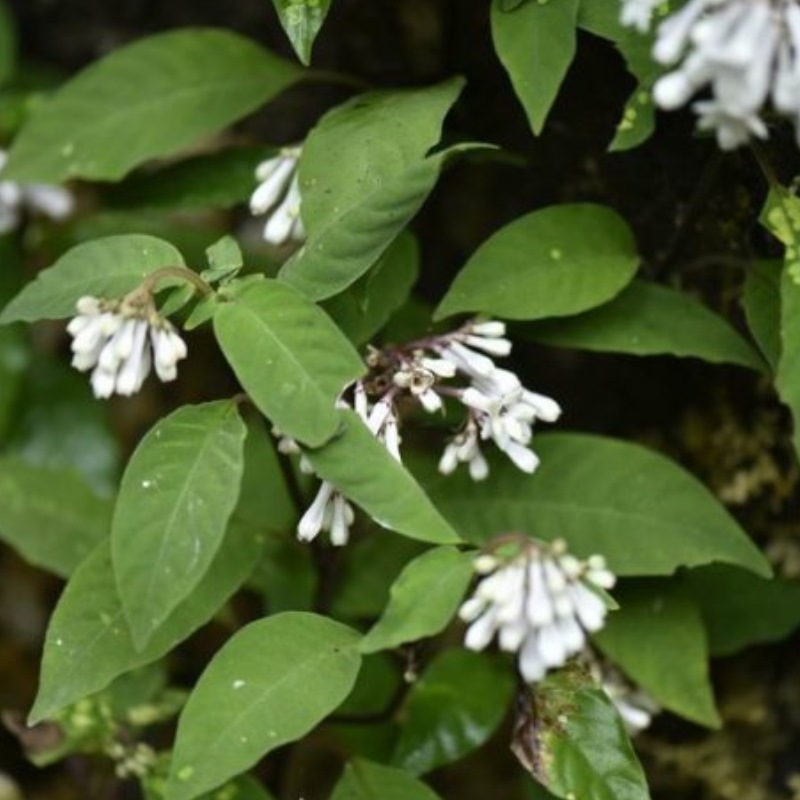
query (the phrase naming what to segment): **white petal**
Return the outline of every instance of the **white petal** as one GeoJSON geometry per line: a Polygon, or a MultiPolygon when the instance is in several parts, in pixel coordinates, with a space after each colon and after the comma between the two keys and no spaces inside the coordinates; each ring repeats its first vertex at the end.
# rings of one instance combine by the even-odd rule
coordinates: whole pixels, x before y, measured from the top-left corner
{"type": "Polygon", "coordinates": [[[299,522],[297,530],[298,539],[305,541],[309,541],[315,538],[319,533],[322,528],[325,516],[325,512],[333,491],[333,486],[325,480],[321,485],[319,490],[315,498],[299,522]]]}
{"type": "Polygon", "coordinates": [[[452,443],[446,445],[438,465],[438,470],[441,474],[448,475],[454,472],[459,463],[458,454],[458,446],[452,443]]]}
{"type": "Polygon", "coordinates": [[[487,478],[489,474],[489,467],[488,463],[479,449],[476,447],[473,455],[469,461],[469,472],[470,476],[473,481],[481,481],[487,478]]]}
{"type": "Polygon", "coordinates": [[[566,660],[568,653],[558,627],[554,624],[543,627],[539,631],[539,653],[542,660],[547,667],[557,667],[563,665],[566,660]]]}
{"type": "Polygon", "coordinates": [[[575,583],[570,588],[570,592],[575,608],[576,615],[585,629],[590,632],[598,631],[603,625],[607,611],[605,604],[597,595],[581,583],[575,583]]]}
{"type": "Polygon", "coordinates": [[[495,607],[491,607],[486,611],[468,627],[465,637],[465,647],[472,650],[483,650],[491,641],[497,629],[496,611],[495,607]]]}
{"type": "Polygon", "coordinates": [[[263,214],[270,210],[285,194],[292,174],[295,168],[295,160],[285,159],[279,159],[279,162],[252,194],[250,201],[250,209],[253,214],[263,214]]]}
{"type": "Polygon", "coordinates": [[[347,509],[349,505],[344,497],[337,492],[333,497],[332,507],[333,505],[330,533],[330,542],[335,546],[342,546],[347,544],[349,537],[349,526],[347,509]]]}
{"type": "Polygon", "coordinates": [[[540,680],[546,675],[546,667],[540,656],[538,642],[538,636],[533,632],[526,640],[520,651],[518,663],[520,671],[523,677],[529,684],[540,680]]]}
{"type": "Polygon", "coordinates": [[[480,336],[475,336],[467,334],[463,338],[464,343],[469,346],[478,349],[491,355],[502,357],[508,356],[512,349],[512,344],[509,340],[500,338],[487,338],[480,336]]]}
{"type": "Polygon", "coordinates": [[[75,205],[72,193],[63,187],[45,184],[30,184],[23,189],[27,204],[34,210],[40,212],[54,220],[63,220],[72,214],[75,205]]]}
{"type": "Polygon", "coordinates": [[[114,392],[116,376],[114,372],[110,372],[99,367],[93,371],[91,378],[91,384],[95,398],[109,398],[114,392]]]}
{"type": "Polygon", "coordinates": [[[443,405],[440,395],[435,391],[431,389],[428,389],[417,395],[417,397],[424,409],[429,413],[436,413],[442,409],[443,405]]]}

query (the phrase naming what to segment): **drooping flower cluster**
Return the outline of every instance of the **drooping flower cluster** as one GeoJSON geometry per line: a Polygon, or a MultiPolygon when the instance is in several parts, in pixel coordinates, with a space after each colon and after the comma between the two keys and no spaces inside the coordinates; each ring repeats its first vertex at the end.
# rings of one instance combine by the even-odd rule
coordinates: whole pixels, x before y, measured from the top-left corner
{"type": "MultiPolygon", "coordinates": [[[[74,211],[74,199],[72,193],[66,188],[48,184],[21,184],[15,181],[0,179],[0,234],[14,230],[19,226],[24,209],[41,214],[53,220],[58,221],[65,219],[74,211]]],[[[0,149],[0,172],[8,161],[7,151],[0,149]]]]}
{"type": "Polygon", "coordinates": [[[301,147],[284,147],[278,155],[260,163],[256,169],[256,178],[260,182],[250,199],[250,210],[255,215],[267,215],[262,237],[269,243],[276,246],[284,245],[290,242],[302,242],[305,238],[305,231],[300,214],[301,200],[297,170],[298,162],[301,152],[301,147]]]}
{"type": "MultiPolygon", "coordinates": [[[[397,461],[401,461],[401,445],[399,403],[404,400],[417,404],[428,413],[440,413],[448,399],[461,404],[467,415],[460,429],[447,444],[439,464],[440,473],[450,474],[462,463],[467,464],[472,479],[481,480],[487,477],[490,469],[479,444],[490,440],[521,469],[531,474],[540,462],[530,447],[535,420],[556,421],[561,409],[553,399],[527,390],[514,373],[497,367],[490,356],[507,356],[512,344],[505,336],[505,325],[498,321],[473,321],[450,333],[434,336],[381,350],[371,349],[366,359],[370,372],[365,378],[355,383],[339,400],[340,406],[354,409],[370,431],[397,461]],[[462,384],[447,383],[461,376],[462,384]]],[[[298,538],[309,542],[322,531],[328,531],[333,545],[346,545],[354,516],[352,508],[340,492],[327,482],[323,482],[314,500],[299,522],[298,538]]],[[[280,440],[278,446],[283,453],[302,453],[297,443],[275,431],[280,440]]],[[[310,474],[314,469],[301,454],[300,469],[310,474]]]]}
{"type": "Polygon", "coordinates": [[[473,595],[460,608],[459,615],[468,625],[464,644],[471,650],[484,650],[496,636],[501,650],[518,653],[518,664],[521,675],[529,684],[541,680],[549,669],[563,666],[567,659],[583,650],[589,633],[596,632],[603,626],[607,612],[606,604],[596,589],[611,589],[616,577],[607,569],[603,557],[593,556],[584,562],[569,554],[563,541],[557,540],[549,544],[519,537],[517,552],[507,558],[494,554],[482,555],[475,561],[475,569],[482,577],[473,595]]]}
{"type": "Polygon", "coordinates": [[[460,403],[466,411],[466,417],[461,427],[447,444],[439,463],[439,471],[449,475],[461,464],[466,464],[473,480],[483,480],[488,474],[489,468],[480,446],[481,442],[493,442],[521,470],[532,474],[540,462],[530,447],[535,420],[553,422],[560,416],[561,408],[553,399],[526,389],[514,372],[497,367],[491,356],[501,357],[509,355],[511,350],[504,323],[491,320],[470,322],[453,332],[416,341],[403,346],[373,352],[368,360],[374,375],[367,381],[367,388],[373,393],[382,393],[382,402],[392,404],[403,391],[431,414],[440,411],[448,398],[460,403]],[[446,381],[459,378],[463,382],[456,386],[446,381]]]}
{"type": "Polygon", "coordinates": [[[174,380],[177,375],[177,362],[187,356],[186,345],[172,324],[157,311],[149,294],[132,294],[121,300],[111,300],[85,296],[78,300],[76,306],[78,315],[71,320],[67,329],[73,338],[71,348],[73,353],[72,366],[83,372],[92,370],[91,383],[94,395],[99,398],[107,398],[114,394],[130,396],[139,390],[153,365],[159,379],[165,382],[174,380]]]}
{"type": "MultiPolygon", "coordinates": [[[[675,69],[657,81],[654,87],[654,99],[661,108],[671,110],[682,106],[701,90],[710,88],[710,97],[693,103],[701,129],[714,131],[721,149],[733,149],[747,142],[751,137],[766,138],[769,133],[761,114],[770,100],[776,111],[793,119],[800,143],[800,6],[793,0],[691,0],[660,23],[653,51],[654,59],[663,65],[677,65],[675,69]]],[[[654,0],[622,0],[621,22],[644,31],[649,27],[653,11],[659,4],[654,0]]]]}

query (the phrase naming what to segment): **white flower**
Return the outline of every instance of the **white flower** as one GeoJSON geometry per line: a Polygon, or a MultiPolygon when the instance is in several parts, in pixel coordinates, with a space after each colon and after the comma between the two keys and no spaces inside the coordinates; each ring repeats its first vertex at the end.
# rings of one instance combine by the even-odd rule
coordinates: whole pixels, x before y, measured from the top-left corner
{"type": "MultiPolygon", "coordinates": [[[[19,226],[24,208],[42,214],[56,221],[65,220],[74,210],[74,198],[70,191],[63,187],[47,184],[21,184],[14,181],[0,180],[0,234],[9,232],[19,226]]],[[[0,172],[7,162],[8,156],[5,150],[0,149],[0,172]]]]}
{"type": "Polygon", "coordinates": [[[71,347],[73,353],[72,366],[83,372],[92,370],[91,383],[96,398],[107,398],[115,393],[129,397],[139,390],[153,365],[159,379],[164,382],[173,381],[177,376],[177,362],[187,356],[186,345],[170,322],[157,313],[150,301],[138,305],[124,301],[111,301],[87,296],[79,299],[76,305],[78,313],[66,327],[73,339],[71,347]]]}
{"type": "MultiPolygon", "coordinates": [[[[660,63],[677,67],[656,82],[653,93],[656,104],[669,111],[687,103],[694,94],[705,89],[710,90],[710,98],[693,104],[693,108],[700,117],[699,128],[714,131],[721,149],[732,150],[753,138],[767,138],[768,132],[761,115],[770,100],[775,109],[793,119],[800,143],[800,12],[795,0],[691,0],[664,20],[658,28],[652,56],[660,63]]],[[[648,0],[623,0],[621,22],[645,30],[649,25],[648,0]]]]}
{"type": "Polygon", "coordinates": [[[661,709],[657,702],[645,691],[631,682],[615,667],[608,662],[604,661],[590,661],[590,669],[596,681],[603,689],[614,705],[630,735],[634,735],[649,727],[654,716],[659,713],[661,709]]]}
{"type": "Polygon", "coordinates": [[[276,246],[283,245],[290,241],[301,242],[305,239],[305,232],[300,213],[301,199],[297,171],[298,160],[302,149],[298,147],[286,147],[281,150],[280,154],[259,164],[256,170],[256,178],[260,182],[250,199],[250,210],[255,215],[268,215],[262,237],[269,243],[276,246]]]}
{"type": "Polygon", "coordinates": [[[469,625],[464,642],[469,649],[483,650],[496,636],[501,649],[518,654],[519,669],[524,679],[531,683],[542,679],[549,669],[562,666],[568,658],[583,650],[588,633],[596,632],[603,626],[607,612],[606,604],[592,586],[608,590],[616,580],[599,556],[583,562],[568,554],[562,541],[557,541],[549,545],[527,540],[520,552],[510,560],[482,557],[476,565],[484,575],[471,598],[460,607],[459,616],[469,625]]]}
{"type": "Polygon", "coordinates": [[[470,476],[475,481],[485,480],[489,473],[488,464],[480,449],[477,425],[470,419],[464,429],[454,437],[450,441],[446,446],[438,466],[439,472],[445,475],[452,474],[460,463],[467,463],[470,476]]]}
{"type": "Polygon", "coordinates": [[[323,481],[316,497],[301,519],[297,529],[298,538],[303,541],[311,541],[323,530],[329,531],[331,543],[336,546],[342,546],[348,543],[349,537],[349,529],[354,519],[354,511],[348,501],[328,481],[323,481]]]}
{"type": "Polygon", "coordinates": [[[650,27],[652,16],[656,8],[661,4],[662,0],[622,0],[622,8],[620,18],[621,23],[627,27],[634,27],[641,33],[645,33],[650,27]]]}

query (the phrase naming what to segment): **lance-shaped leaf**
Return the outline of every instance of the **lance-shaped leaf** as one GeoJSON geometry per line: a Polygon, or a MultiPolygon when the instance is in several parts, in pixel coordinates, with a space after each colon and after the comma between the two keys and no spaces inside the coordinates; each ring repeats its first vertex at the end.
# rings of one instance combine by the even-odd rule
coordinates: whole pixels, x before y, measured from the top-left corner
{"type": "Polygon", "coordinates": [[[112,507],[110,502],[97,496],[73,470],[65,468],[52,468],[33,465],[13,456],[4,456],[0,461],[0,540],[14,548],[29,562],[65,577],[109,534],[112,507]]]}
{"type": "Polygon", "coordinates": [[[690,594],[681,583],[672,580],[650,579],[621,584],[612,592],[621,607],[608,617],[605,627],[594,636],[594,641],[605,654],[663,707],[697,723],[714,728],[720,725],[708,674],[708,650],[705,631],[699,611],[690,594]]]}
{"type": "Polygon", "coordinates": [[[115,181],[146,160],[169,155],[231,124],[267,101],[300,77],[300,69],[266,51],[254,42],[229,31],[210,29],[187,29],[152,36],[120,49],[81,72],[36,109],[14,142],[4,174],[17,180],[54,182],[73,177],[115,181]]]}
{"type": "Polygon", "coordinates": [[[0,316],[0,324],[43,319],[57,319],[75,315],[75,302],[83,295],[117,298],[132,290],[151,273],[162,267],[182,265],[183,259],[179,251],[166,241],[148,235],[120,235],[98,239],[75,246],[57,260],[55,264],[39,273],[34,281],[27,285],[5,308],[0,316]]]}
{"type": "Polygon", "coordinates": [[[309,135],[304,145],[300,165],[300,183],[303,200],[301,211],[308,234],[308,241],[282,268],[280,276],[314,299],[324,299],[344,290],[374,264],[417,211],[434,184],[450,150],[426,158],[427,153],[439,140],[443,119],[462,88],[463,80],[453,80],[421,91],[377,92],[357,97],[326,115],[309,135]]]}
{"type": "Polygon", "coordinates": [[[331,0],[272,0],[283,28],[301,62],[306,65],[310,62],[312,49],[314,41],[322,26],[330,6],[331,0]]]}
{"type": "Polygon", "coordinates": [[[559,0],[555,2],[528,2],[509,10],[503,0],[494,0],[491,11],[491,25],[495,49],[512,82],[516,94],[523,106],[534,134],[540,133],[576,51],[576,23],[579,4],[578,0],[559,0]]]}
{"type": "Polygon", "coordinates": [[[392,648],[404,643],[435,635],[443,630],[453,617],[467,589],[473,574],[472,556],[461,552],[454,548],[445,546],[433,549],[416,558],[407,565],[392,586],[389,603],[383,614],[361,642],[361,651],[367,653],[392,648]]]}
{"type": "Polygon", "coordinates": [[[440,800],[439,796],[430,788],[403,770],[378,764],[362,759],[357,759],[347,765],[331,796],[331,800],[440,800]]]}
{"type": "Polygon", "coordinates": [[[222,349],[243,387],[260,410],[286,435],[313,446],[322,444],[335,433],[339,425],[335,403],[342,390],[365,371],[364,364],[352,345],[324,312],[291,286],[273,279],[245,284],[229,302],[219,303],[214,316],[214,331],[222,349]]]}
{"type": "Polygon", "coordinates": [[[474,484],[464,472],[443,479],[430,469],[422,480],[435,504],[468,542],[483,543],[502,531],[519,531],[544,540],[563,538],[580,557],[599,552],[608,559],[611,569],[622,575],[670,574],[679,567],[720,561],[741,566],[764,576],[771,574],[765,558],[726,510],[702,484],[670,459],[638,445],[599,436],[575,434],[545,434],[536,439],[536,450],[543,463],[533,476],[524,474],[507,461],[492,460],[492,474],[487,482],[474,484]]]}
{"type": "Polygon", "coordinates": [[[512,748],[522,763],[549,792],[564,800],[583,798],[587,800],[650,800],[645,777],[622,722],[611,701],[602,689],[595,687],[590,678],[578,669],[568,668],[554,673],[530,690],[530,707],[519,711],[512,748]]]}
{"type": "Polygon", "coordinates": [[[104,542],[77,568],[61,596],[49,623],[42,662],[39,690],[30,717],[30,723],[41,721],[74,702],[105,688],[119,675],[161,658],[212,616],[241,585],[252,571],[262,547],[262,540],[248,527],[233,521],[208,571],[194,590],[172,611],[144,649],[136,651],[116,588],[109,544],[104,542]]]}
{"type": "Polygon", "coordinates": [[[444,652],[432,662],[411,689],[403,709],[403,722],[392,758],[392,763],[414,774],[423,774],[457,760],[480,747],[493,735],[508,711],[515,683],[512,670],[501,659],[485,654],[458,649],[444,652]]]}
{"type": "Polygon", "coordinates": [[[166,800],[187,800],[213,788],[253,765],[263,756],[282,745],[300,738],[320,722],[344,700],[352,689],[360,667],[360,657],[357,650],[358,634],[351,629],[327,618],[307,613],[285,612],[250,624],[236,633],[215,656],[200,678],[179,720],[170,777],[166,793],[166,800]]]}
{"type": "Polygon", "coordinates": [[[524,329],[525,335],[545,343],[590,350],[646,355],[672,355],[699,358],[712,363],[731,363],[762,371],[766,368],[763,360],[726,320],[686,294],[669,288],[642,281],[634,281],[610,302],[574,317],[534,323],[524,329]]]}
{"type": "Polygon", "coordinates": [[[436,319],[462,312],[481,312],[513,319],[530,320],[573,315],[602,304],[616,296],[632,279],[639,260],[632,234],[625,221],[609,208],[591,204],[574,204],[549,207],[521,217],[498,231],[480,246],[457,276],[436,311],[436,319]]]}
{"type": "Polygon", "coordinates": [[[136,647],[143,648],[153,633],[198,584],[209,568],[220,545],[238,497],[243,471],[243,447],[246,431],[235,404],[230,401],[218,401],[202,405],[182,407],[159,422],[139,443],[123,475],[112,527],[112,557],[120,596],[136,647]]]}
{"type": "Polygon", "coordinates": [[[319,450],[306,450],[306,455],[318,476],[327,481],[362,508],[368,515],[382,526],[415,539],[438,544],[457,543],[459,537],[437,510],[411,474],[391,456],[384,446],[370,432],[358,416],[353,411],[339,411],[343,433],[319,450]]]}

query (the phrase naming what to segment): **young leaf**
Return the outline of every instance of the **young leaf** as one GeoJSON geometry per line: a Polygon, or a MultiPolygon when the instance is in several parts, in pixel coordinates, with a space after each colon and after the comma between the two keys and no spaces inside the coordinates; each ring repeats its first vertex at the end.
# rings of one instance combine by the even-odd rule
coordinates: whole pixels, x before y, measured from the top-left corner
{"type": "Polygon", "coordinates": [[[28,721],[32,724],[52,716],[61,709],[89,695],[102,690],[120,675],[161,658],[210,618],[242,584],[253,569],[262,547],[262,541],[250,528],[234,520],[208,571],[195,588],[169,615],[144,649],[137,652],[132,639],[115,583],[109,544],[104,542],[77,568],[61,596],[49,623],[42,662],[39,691],[28,721]]]}
{"type": "Polygon", "coordinates": [[[222,349],[243,387],[260,410],[286,435],[313,446],[320,445],[336,433],[339,423],[335,402],[344,387],[360,376],[365,368],[357,352],[325,313],[292,287],[278,281],[266,280],[245,284],[236,291],[231,301],[219,304],[214,313],[214,331],[222,349]]]}
{"type": "Polygon", "coordinates": [[[780,319],[781,315],[780,297],[781,263],[776,261],[761,261],[752,263],[748,268],[742,300],[749,329],[773,371],[777,370],[780,359],[781,345],[780,319]]]}
{"type": "Polygon", "coordinates": [[[75,302],[83,295],[101,297],[119,297],[132,290],[146,277],[159,268],[184,264],[179,251],[166,241],[150,236],[133,234],[106,237],[75,246],[57,260],[55,264],[39,273],[34,281],[26,286],[4,309],[0,317],[0,325],[20,321],[32,322],[41,319],[57,319],[75,315],[75,302]]]}
{"type": "Polygon", "coordinates": [[[121,48],[85,69],[50,98],[37,107],[13,144],[4,173],[9,179],[57,183],[71,177],[101,180],[116,180],[144,161],[176,152],[229,125],[272,98],[301,76],[300,70],[247,39],[229,31],[210,29],[187,29],[155,35],[121,48]]]}
{"type": "Polygon", "coordinates": [[[253,765],[263,756],[284,744],[300,738],[320,722],[344,700],[353,687],[361,663],[357,649],[358,633],[327,618],[307,613],[287,612],[254,622],[239,630],[214,657],[199,680],[179,720],[166,800],[187,800],[213,788],[253,765]]]}
{"type": "Polygon", "coordinates": [[[511,10],[506,9],[503,0],[494,0],[491,11],[491,25],[495,49],[512,82],[516,94],[524,108],[533,132],[538,135],[541,131],[563,80],[575,54],[576,46],[576,23],[579,5],[578,0],[554,0],[550,2],[530,2],[511,10]]]}
{"type": "Polygon", "coordinates": [[[311,132],[304,144],[300,167],[300,185],[303,197],[302,214],[309,240],[282,268],[280,276],[314,299],[326,299],[347,288],[374,264],[417,211],[432,188],[448,155],[447,151],[426,158],[428,151],[439,141],[443,119],[461,91],[464,81],[454,80],[420,91],[376,92],[360,96],[328,113],[311,132]]]}
{"type": "Polygon", "coordinates": [[[721,722],[715,706],[708,673],[708,651],[705,632],[698,608],[681,582],[651,579],[624,583],[615,589],[613,594],[621,607],[609,616],[605,627],[593,637],[600,650],[615,663],[663,707],[699,724],[714,728],[720,727],[721,722]],[[647,647],[641,646],[646,639],[647,647]]]}
{"type": "Polygon", "coordinates": [[[532,689],[533,708],[519,720],[512,748],[544,787],[559,799],[584,798],[588,800],[650,800],[645,777],[621,720],[605,692],[592,684],[590,679],[578,670],[569,668],[551,674],[532,689]]]}
{"type": "Polygon", "coordinates": [[[453,617],[465,593],[473,575],[472,557],[452,547],[438,547],[423,554],[409,563],[392,586],[389,603],[382,616],[365,636],[359,647],[364,654],[392,648],[404,643],[435,635],[443,630],[453,617]]]}
{"type": "Polygon", "coordinates": [[[0,539],[16,550],[29,562],[62,576],[68,576],[109,532],[112,508],[109,501],[98,497],[72,469],[35,466],[13,456],[3,456],[0,461],[0,539]]]}
{"type": "Polygon", "coordinates": [[[635,280],[610,302],[577,316],[561,320],[549,320],[531,324],[523,329],[526,336],[545,343],[590,350],[646,355],[670,355],[696,357],[712,363],[731,363],[762,371],[765,366],[763,360],[726,320],[686,294],[663,286],[635,280]]]}
{"type": "Polygon", "coordinates": [[[358,758],[347,765],[332,794],[330,800],[440,800],[439,796],[423,783],[417,780],[402,770],[377,764],[358,758]]]}
{"type": "Polygon", "coordinates": [[[607,302],[614,297],[629,283],[637,268],[639,260],[632,234],[624,220],[609,208],[591,204],[573,204],[545,208],[519,218],[497,232],[479,247],[458,275],[437,309],[435,317],[439,319],[461,312],[482,312],[511,319],[530,320],[576,314],[607,302]]]}
{"type": "Polygon", "coordinates": [[[231,279],[242,267],[244,262],[242,252],[237,242],[233,237],[226,235],[209,247],[206,252],[209,268],[202,273],[203,279],[209,282],[214,282],[224,279],[231,279]]]}
{"type": "Polygon", "coordinates": [[[562,537],[580,557],[599,552],[608,559],[611,569],[619,575],[646,575],[671,574],[678,566],[691,566],[718,561],[739,565],[765,577],[771,574],[766,560],[736,522],[703,485],[670,459],[638,445],[599,436],[571,434],[543,434],[536,439],[536,450],[543,464],[532,477],[520,471],[505,460],[492,463],[492,473],[488,482],[475,484],[463,473],[448,477],[430,475],[423,483],[433,501],[467,541],[479,544],[505,531],[520,531],[545,540],[562,537]]]}
{"type": "Polygon", "coordinates": [[[380,331],[394,313],[404,305],[418,276],[419,268],[419,247],[413,235],[407,231],[400,234],[381,257],[374,269],[346,290],[325,302],[323,307],[353,343],[359,345],[367,342],[380,331]]]}
{"type": "Polygon", "coordinates": [[[321,479],[328,481],[359,506],[380,525],[412,538],[436,544],[456,543],[461,540],[440,514],[408,471],[390,455],[384,446],[377,441],[357,415],[351,411],[340,411],[338,416],[343,432],[321,449],[306,451],[306,456],[321,479]]]}
{"type": "Polygon", "coordinates": [[[218,401],[201,405],[182,407],[157,423],[138,445],[124,473],[115,510],[111,535],[113,560],[118,589],[135,644],[140,649],[172,611],[190,594],[208,570],[221,543],[228,523],[237,501],[243,470],[243,447],[246,431],[235,404],[230,401],[218,401]]]}
{"type": "Polygon", "coordinates": [[[424,774],[461,758],[480,747],[493,735],[508,711],[515,683],[512,670],[498,658],[458,649],[446,651],[434,659],[410,691],[403,710],[403,721],[391,763],[416,775],[424,774]]]}
{"type": "Polygon", "coordinates": [[[273,0],[273,4],[278,14],[281,24],[295,51],[300,61],[305,65],[309,64],[314,41],[322,26],[330,6],[331,0],[273,0]]]}
{"type": "Polygon", "coordinates": [[[800,625],[800,582],[775,578],[767,580],[740,569],[722,565],[713,565],[689,571],[686,576],[692,596],[699,607],[708,637],[710,653],[714,656],[730,656],[749,646],[783,640],[800,625]]]}

